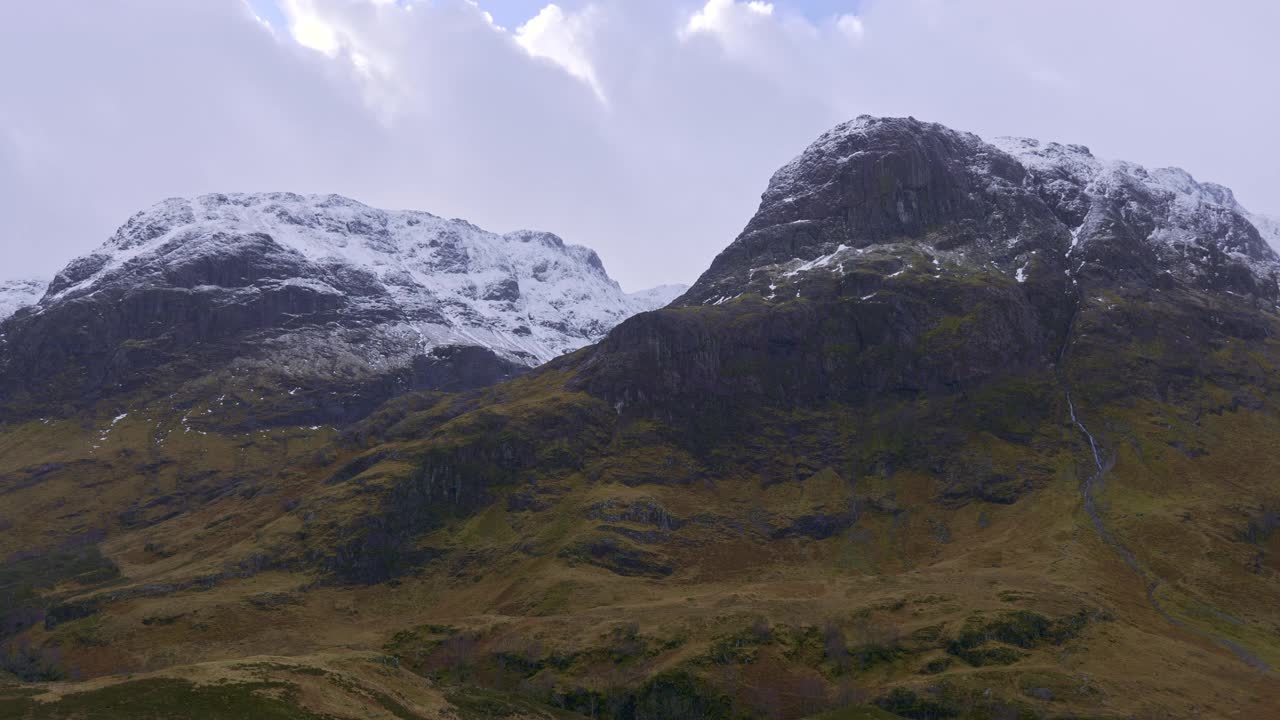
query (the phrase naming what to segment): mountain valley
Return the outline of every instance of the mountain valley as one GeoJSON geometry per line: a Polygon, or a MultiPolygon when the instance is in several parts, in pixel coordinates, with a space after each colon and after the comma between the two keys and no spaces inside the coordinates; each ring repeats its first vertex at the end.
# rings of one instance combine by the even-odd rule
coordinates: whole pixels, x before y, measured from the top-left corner
{"type": "Polygon", "coordinates": [[[535,231],[499,235],[423,213],[378,211],[339,196],[223,195],[167,201],[130,219],[99,251],[73,262],[47,285],[27,281],[0,296],[0,618],[0,716],[27,718],[85,717],[462,718],[1127,718],[1270,717],[1280,701],[1280,463],[1271,451],[1280,421],[1280,223],[1249,213],[1228,190],[1179,171],[1099,160],[1084,146],[979,137],[910,118],[861,117],[828,131],[772,177],[755,215],[695,283],[626,295],[591,251],[535,231]]]}

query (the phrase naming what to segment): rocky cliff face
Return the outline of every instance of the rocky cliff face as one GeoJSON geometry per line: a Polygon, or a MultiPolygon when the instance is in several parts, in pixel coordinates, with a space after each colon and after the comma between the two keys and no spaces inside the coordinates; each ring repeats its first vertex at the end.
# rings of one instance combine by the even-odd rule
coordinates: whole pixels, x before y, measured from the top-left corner
{"type": "Polygon", "coordinates": [[[342,197],[263,194],[171,199],[133,217],[96,252],[72,262],[52,280],[43,299],[7,323],[0,344],[0,384],[18,404],[99,394],[154,383],[163,368],[183,377],[213,371],[230,362],[240,363],[240,372],[269,375],[273,386],[357,385],[369,396],[363,409],[403,389],[457,389],[490,383],[592,342],[625,317],[664,305],[683,288],[660,289],[630,296],[608,277],[596,253],[547,233],[523,231],[498,236],[459,220],[446,220],[423,212],[384,212],[342,197]]]}

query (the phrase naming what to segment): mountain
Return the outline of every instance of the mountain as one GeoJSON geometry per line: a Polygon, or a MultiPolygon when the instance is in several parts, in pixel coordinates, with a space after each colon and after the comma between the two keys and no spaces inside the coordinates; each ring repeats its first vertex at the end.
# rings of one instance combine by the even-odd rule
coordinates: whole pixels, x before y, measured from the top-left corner
{"type": "Polygon", "coordinates": [[[36,279],[21,279],[17,280],[0,281],[0,322],[9,317],[20,309],[35,304],[43,295],[47,287],[47,282],[36,279]]]}
{"type": "Polygon", "coordinates": [[[688,286],[679,284],[666,284],[643,290],[629,293],[628,297],[645,311],[664,307],[688,290],[688,286]]]}
{"type": "Polygon", "coordinates": [[[312,414],[317,421],[349,420],[393,395],[412,389],[455,389],[480,386],[510,376],[596,340],[623,318],[663,305],[679,292],[675,287],[629,296],[607,275],[596,253],[547,233],[526,231],[495,235],[460,220],[446,220],[426,213],[381,211],[342,197],[274,193],[215,195],[168,200],[132,217],[98,250],[71,263],[55,277],[33,311],[9,321],[0,355],[9,409],[37,415],[49,404],[162,385],[170,393],[172,384],[230,365],[232,374],[250,375],[277,394],[308,391],[285,415],[312,414]],[[315,397],[337,391],[342,400],[322,408],[315,397]]]}
{"type": "Polygon", "coordinates": [[[1276,231],[1240,206],[1228,188],[1196,181],[1180,168],[1150,170],[1131,163],[1098,161],[1085,147],[1006,137],[989,144],[974,135],[909,121],[888,121],[864,116],[833,129],[773,176],[755,218],[685,297],[685,303],[714,302],[732,293],[761,289],[775,278],[790,278],[827,267],[873,246],[893,246],[895,239],[922,238],[942,258],[969,265],[991,263],[1023,279],[1034,270],[1061,272],[1067,257],[1086,266],[1071,269],[1070,276],[1101,266],[1115,279],[1168,274],[1212,289],[1227,289],[1273,298],[1276,255],[1266,242],[1276,231]]]}
{"type": "Polygon", "coordinates": [[[205,419],[261,413],[265,400],[226,377],[190,406],[137,391],[127,406],[110,397],[87,411],[11,424],[0,431],[0,489],[7,499],[0,549],[16,558],[1,580],[9,671],[26,680],[106,675],[82,695],[0,696],[27,716],[73,714],[87,703],[121,702],[147,688],[153,709],[236,703],[245,713],[356,716],[357,710],[399,717],[819,718],[1132,718],[1267,717],[1280,703],[1274,676],[1280,659],[1280,466],[1270,448],[1280,433],[1280,327],[1275,256],[1258,221],[1225,190],[1182,173],[1096,159],[1083,146],[982,138],[909,118],[862,118],[832,129],[771,178],[756,214],[694,285],[668,306],[623,320],[599,340],[499,384],[455,392],[405,392],[338,430],[311,426],[253,428],[205,419]]]}

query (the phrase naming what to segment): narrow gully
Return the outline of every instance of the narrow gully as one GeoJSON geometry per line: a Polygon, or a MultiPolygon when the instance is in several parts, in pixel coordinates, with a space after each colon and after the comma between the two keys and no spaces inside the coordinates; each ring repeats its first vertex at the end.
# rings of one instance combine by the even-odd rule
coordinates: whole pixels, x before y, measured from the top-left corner
{"type": "Polygon", "coordinates": [[[1114,459],[1104,463],[1095,438],[1078,416],[1069,387],[1066,394],[1071,420],[1088,441],[1096,467],[1081,484],[1082,503],[1086,514],[1100,539],[1116,553],[1128,567],[1136,573],[1146,584],[1146,597],[1150,606],[1164,621],[1179,629],[1209,640],[1229,650],[1245,663],[1262,672],[1270,672],[1270,667],[1263,660],[1237,643],[1189,625],[1166,611],[1158,598],[1157,593],[1163,581],[1143,566],[1134,553],[1117,538],[1107,527],[1095,496],[1096,489],[1105,478],[1106,473],[1114,463],[1114,459]]]}

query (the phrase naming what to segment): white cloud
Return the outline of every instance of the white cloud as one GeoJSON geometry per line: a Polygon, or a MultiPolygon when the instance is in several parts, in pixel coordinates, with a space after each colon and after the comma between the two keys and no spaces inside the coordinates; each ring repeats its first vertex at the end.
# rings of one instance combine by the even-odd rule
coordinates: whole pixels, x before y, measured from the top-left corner
{"type": "Polygon", "coordinates": [[[835,23],[837,28],[847,36],[854,40],[861,40],[865,33],[865,28],[861,20],[858,16],[850,14],[844,14],[837,17],[835,23]]]}
{"type": "Polygon", "coordinates": [[[343,49],[344,41],[341,30],[316,10],[314,3],[309,0],[280,0],[282,10],[286,15],[289,25],[289,31],[295,41],[301,45],[321,52],[333,58],[343,49]]]}
{"type": "Polygon", "coordinates": [[[708,0],[702,7],[691,15],[680,34],[686,37],[702,33],[720,37],[727,42],[731,41],[742,33],[772,17],[774,13],[773,4],[756,0],[740,2],[736,0],[708,0]]]}
{"type": "Polygon", "coordinates": [[[502,230],[543,227],[598,249],[611,272],[630,288],[694,278],[746,223],[770,174],[827,127],[858,113],[916,115],[987,135],[1020,134],[1091,145],[1097,153],[1153,164],[1182,164],[1199,177],[1230,185],[1253,210],[1280,214],[1280,164],[1257,161],[1280,156],[1280,99],[1268,91],[1280,51],[1266,34],[1280,23],[1280,3],[1191,4],[1190,0],[1027,2],[1020,0],[862,0],[855,15],[805,18],[798,0],[564,0],[506,31],[484,13],[489,0],[282,0],[287,26],[270,33],[242,0],[115,0],[103,3],[0,2],[0,27],[14,28],[0,48],[0,169],[0,234],[7,275],[52,271],[103,241],[129,214],[166,196],[230,190],[340,192],[379,206],[420,208],[502,230]]]}
{"type": "Polygon", "coordinates": [[[735,24],[754,19],[773,16],[774,6],[770,3],[753,0],[742,2],[735,0],[707,0],[706,4],[690,17],[685,29],[690,33],[702,32],[719,33],[731,32],[735,24]]]}
{"type": "Polygon", "coordinates": [[[515,34],[516,41],[532,56],[551,60],[588,85],[603,102],[606,98],[589,57],[591,36],[596,15],[595,7],[589,6],[579,13],[568,14],[559,6],[553,3],[546,6],[535,16],[519,27],[515,34]]]}

